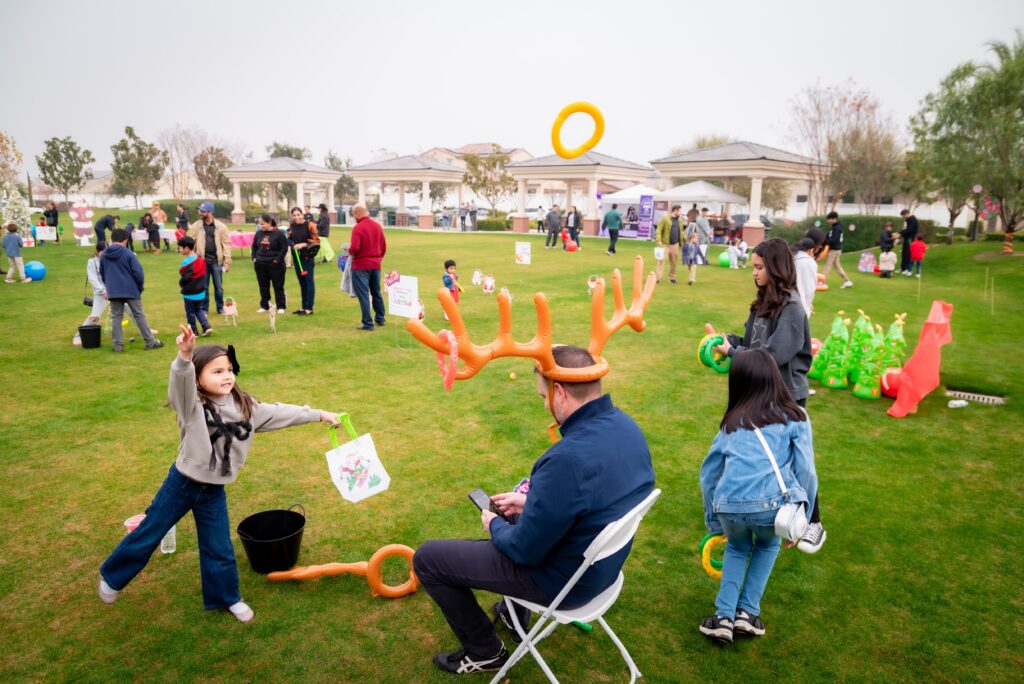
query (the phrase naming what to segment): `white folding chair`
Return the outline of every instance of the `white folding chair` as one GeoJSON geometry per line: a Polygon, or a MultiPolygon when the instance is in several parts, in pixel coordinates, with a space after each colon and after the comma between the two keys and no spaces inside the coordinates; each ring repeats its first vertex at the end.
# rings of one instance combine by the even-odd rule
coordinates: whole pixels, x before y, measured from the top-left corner
{"type": "Polygon", "coordinates": [[[518,661],[529,651],[552,683],[559,684],[535,645],[553,632],[559,624],[569,624],[576,621],[584,623],[596,620],[615,644],[629,667],[631,676],[630,683],[642,676],[625,647],[602,616],[617,600],[624,582],[624,577],[621,571],[614,583],[586,604],[573,609],[559,610],[560,604],[585,572],[595,563],[617,552],[632,539],[643,517],[662,493],[660,489],[654,489],[648,497],[618,520],[608,524],[586,549],[583,562],[549,606],[544,606],[513,597],[504,597],[513,624],[522,641],[503,667],[491,680],[491,684],[497,684],[518,661]],[[528,635],[518,621],[514,603],[528,608],[532,612],[541,614],[528,635]]]}

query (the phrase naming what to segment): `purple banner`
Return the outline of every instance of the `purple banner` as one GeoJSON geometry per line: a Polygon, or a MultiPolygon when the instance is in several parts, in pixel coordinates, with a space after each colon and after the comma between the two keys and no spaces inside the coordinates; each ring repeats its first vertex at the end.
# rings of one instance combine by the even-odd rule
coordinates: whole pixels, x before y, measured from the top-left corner
{"type": "Polygon", "coordinates": [[[647,195],[641,195],[638,213],[638,222],[637,237],[640,239],[649,239],[652,233],[652,229],[654,212],[654,205],[653,196],[647,195]]]}

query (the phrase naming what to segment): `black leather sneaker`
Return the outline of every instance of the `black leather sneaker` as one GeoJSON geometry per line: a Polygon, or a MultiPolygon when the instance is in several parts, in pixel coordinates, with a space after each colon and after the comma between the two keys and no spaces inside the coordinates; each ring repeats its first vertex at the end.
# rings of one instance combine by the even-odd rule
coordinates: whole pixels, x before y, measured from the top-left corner
{"type": "Polygon", "coordinates": [[[456,674],[468,674],[500,670],[507,661],[510,655],[503,643],[497,655],[485,658],[469,655],[463,648],[453,652],[442,652],[435,655],[432,661],[441,669],[456,674]]]}

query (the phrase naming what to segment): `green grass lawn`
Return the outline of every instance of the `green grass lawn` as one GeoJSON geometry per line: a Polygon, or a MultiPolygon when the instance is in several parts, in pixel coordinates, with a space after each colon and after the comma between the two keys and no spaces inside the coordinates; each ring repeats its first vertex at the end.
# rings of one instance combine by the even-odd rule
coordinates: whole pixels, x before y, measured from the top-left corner
{"type": "MultiPolygon", "coordinates": [[[[660,284],[648,311],[646,332],[619,331],[604,349],[612,368],[604,387],[646,432],[663,496],[645,520],[625,569],[626,588],[608,617],[649,682],[755,680],[759,681],[1014,680],[1024,668],[1021,542],[1024,537],[1021,408],[1024,261],[998,256],[999,243],[931,247],[922,279],[883,280],[855,272],[856,254],[843,257],[856,287],[817,294],[811,332],[824,339],[834,311],[864,309],[884,326],[905,310],[911,348],[934,298],[953,302],[953,342],[943,349],[943,385],[1008,396],[1007,406],[949,410],[940,387],[906,420],[886,417],[887,401],[860,401],[849,392],[821,389],[810,400],[827,543],[816,557],[789,550],[780,555],[762,603],[767,636],[721,649],[696,630],[701,617],[711,612],[718,583],[703,573],[695,548],[704,531],[697,474],[726,404],[726,377],[696,366],[695,351],[706,321],[723,330],[739,331],[754,293],[750,272],[704,266],[695,286],[660,284]],[[986,272],[995,280],[995,312],[983,292],[986,272]]],[[[0,442],[0,591],[4,613],[0,669],[7,681],[450,681],[429,662],[434,652],[457,644],[438,610],[423,591],[398,601],[372,598],[362,577],[340,576],[299,583],[272,583],[252,571],[236,538],[243,594],[258,615],[252,626],[241,625],[225,613],[202,611],[194,524],[189,516],[179,524],[177,553],[157,556],[111,607],[96,599],[97,568],[123,534],[122,520],[145,509],[176,454],[178,435],[173,414],[164,406],[174,330],[183,317],[175,255],[139,255],[146,272],[145,311],[167,347],[145,352],[139,340],[114,356],[106,334],[102,350],[82,350],[69,342],[88,310],[80,304],[88,250],[68,245],[26,249],[26,260],[45,261],[49,273],[40,283],[0,285],[0,361],[8,395],[0,442]]],[[[342,500],[330,480],[323,455],[330,446],[325,429],[312,425],[259,436],[239,481],[227,490],[233,526],[251,513],[302,503],[308,517],[299,564],[366,560],[384,543],[417,544],[436,537],[480,538],[479,517],[465,495],[472,487],[504,492],[525,475],[547,444],[545,414],[525,360],[501,359],[445,394],[432,352],[412,340],[397,317],[372,335],[357,331],[358,304],[339,291],[340,274],[333,265],[318,266],[315,317],[281,316],[274,336],[259,315],[255,276],[243,258],[226,277],[226,292],[240,303],[237,329],[214,317],[214,341],[237,346],[242,368],[239,384],[258,398],[350,412],[359,432],[371,432],[392,480],[390,491],[354,505],[342,500]]],[[[553,308],[555,341],[585,345],[590,325],[586,277],[630,268],[635,254],[650,260],[651,244],[621,241],[617,258],[604,255],[604,240],[586,239],[581,254],[543,250],[541,236],[389,232],[387,268],[418,276],[430,328],[444,327],[435,296],[445,258],[456,258],[465,293],[461,307],[476,342],[487,343],[497,331],[497,302],[469,283],[474,268],[489,272],[513,293],[513,333],[524,341],[535,332],[532,292],[545,291],[553,308]],[[533,241],[534,265],[514,266],[514,240],[533,241]]],[[[627,670],[606,635],[561,628],[541,646],[553,669],[566,682],[623,681],[627,670]]],[[[545,680],[529,657],[512,671],[512,681],[545,680]]],[[[397,584],[405,567],[389,560],[387,576],[397,584]]],[[[298,284],[289,272],[286,285],[294,309],[298,284]]],[[[337,228],[330,237],[336,249],[350,234],[337,228]]]]}

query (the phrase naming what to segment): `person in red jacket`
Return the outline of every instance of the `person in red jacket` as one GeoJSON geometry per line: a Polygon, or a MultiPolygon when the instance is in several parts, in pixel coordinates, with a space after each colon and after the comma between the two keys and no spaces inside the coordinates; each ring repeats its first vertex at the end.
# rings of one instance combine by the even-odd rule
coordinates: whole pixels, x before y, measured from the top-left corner
{"type": "Polygon", "coordinates": [[[355,292],[360,304],[362,318],[359,330],[374,331],[374,325],[385,325],[385,310],[380,288],[381,262],[386,253],[387,245],[382,227],[369,216],[369,212],[364,204],[356,204],[352,211],[356,224],[353,229],[349,248],[350,264],[355,292]],[[371,318],[371,297],[373,313],[371,318]]]}
{"type": "Polygon", "coordinates": [[[928,247],[919,234],[910,245],[910,257],[911,263],[910,265],[911,271],[906,272],[908,276],[913,272],[917,278],[920,278],[922,264],[928,247]]]}

